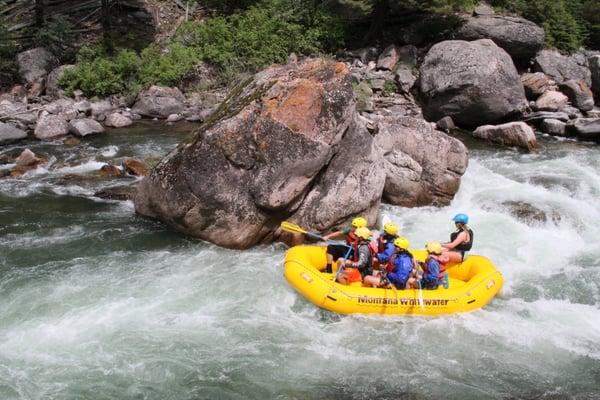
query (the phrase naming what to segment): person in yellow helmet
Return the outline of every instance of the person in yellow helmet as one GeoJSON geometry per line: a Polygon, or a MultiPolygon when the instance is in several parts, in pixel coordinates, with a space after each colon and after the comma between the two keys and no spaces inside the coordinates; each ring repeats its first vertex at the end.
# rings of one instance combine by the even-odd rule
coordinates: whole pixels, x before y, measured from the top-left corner
{"type": "Polygon", "coordinates": [[[371,232],[367,227],[363,227],[356,229],[355,234],[357,241],[353,246],[353,255],[350,260],[346,261],[342,259],[338,261],[343,270],[337,277],[338,282],[345,284],[360,281],[365,277],[373,274],[372,259],[375,252],[375,246],[370,246],[371,238],[371,232]]]}
{"type": "Polygon", "coordinates": [[[352,220],[351,226],[345,228],[328,234],[323,237],[326,240],[345,239],[346,244],[328,244],[326,254],[327,258],[326,273],[332,273],[332,262],[341,258],[354,256],[352,248],[357,242],[357,238],[355,234],[355,231],[360,228],[367,228],[367,220],[363,217],[357,217],[352,220]]]}
{"type": "Polygon", "coordinates": [[[397,237],[393,242],[395,250],[385,267],[378,272],[364,278],[364,282],[366,286],[381,287],[392,285],[398,289],[403,289],[408,288],[414,273],[417,264],[412,255],[408,250],[410,243],[408,239],[404,237],[397,237]]]}
{"type": "Polygon", "coordinates": [[[443,284],[446,278],[446,264],[449,260],[448,255],[443,253],[443,246],[437,241],[431,241],[426,244],[426,248],[428,255],[425,261],[422,265],[423,270],[423,274],[420,278],[419,286],[424,289],[437,289],[439,285],[443,284]]]}
{"type": "Polygon", "coordinates": [[[389,222],[384,225],[383,233],[378,236],[377,243],[378,247],[376,256],[374,260],[376,269],[380,265],[385,265],[389,260],[395,250],[393,242],[398,236],[398,225],[392,222],[389,222]]]}

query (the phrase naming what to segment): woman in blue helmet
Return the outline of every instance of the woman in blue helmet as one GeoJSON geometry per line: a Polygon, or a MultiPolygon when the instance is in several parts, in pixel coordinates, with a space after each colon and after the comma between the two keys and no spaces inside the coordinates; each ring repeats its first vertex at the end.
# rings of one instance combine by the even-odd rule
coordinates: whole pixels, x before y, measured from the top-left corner
{"type": "Polygon", "coordinates": [[[444,249],[444,254],[448,255],[450,263],[461,263],[466,257],[466,253],[472,248],[474,234],[467,224],[469,220],[468,215],[460,213],[453,217],[457,230],[450,235],[450,242],[441,244],[444,249]]]}

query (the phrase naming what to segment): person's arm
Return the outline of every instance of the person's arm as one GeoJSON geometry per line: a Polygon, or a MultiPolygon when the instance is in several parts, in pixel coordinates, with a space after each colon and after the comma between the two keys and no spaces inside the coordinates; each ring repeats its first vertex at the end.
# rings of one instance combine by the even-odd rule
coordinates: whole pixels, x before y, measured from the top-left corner
{"type": "Polygon", "coordinates": [[[446,243],[443,243],[442,246],[443,247],[447,249],[453,249],[462,243],[467,241],[467,237],[468,233],[465,231],[463,231],[459,233],[454,241],[446,243]]]}
{"type": "Polygon", "coordinates": [[[394,246],[392,243],[388,242],[384,251],[385,252],[379,253],[378,252],[377,257],[378,261],[382,264],[388,262],[390,258],[393,254],[395,250],[394,246]]]}
{"type": "Polygon", "coordinates": [[[408,279],[410,272],[411,271],[404,271],[400,268],[398,268],[398,265],[399,257],[398,257],[396,265],[393,271],[388,273],[387,276],[389,280],[393,283],[397,283],[401,285],[403,285],[408,279]]]}
{"type": "Polygon", "coordinates": [[[369,257],[370,257],[370,253],[367,246],[361,246],[358,251],[359,255],[359,259],[355,262],[349,261],[351,262],[346,263],[346,265],[354,268],[363,269],[368,265],[369,257]]]}
{"type": "Polygon", "coordinates": [[[325,240],[342,239],[345,235],[343,230],[339,230],[341,231],[336,231],[323,236],[323,237],[325,240]]]}

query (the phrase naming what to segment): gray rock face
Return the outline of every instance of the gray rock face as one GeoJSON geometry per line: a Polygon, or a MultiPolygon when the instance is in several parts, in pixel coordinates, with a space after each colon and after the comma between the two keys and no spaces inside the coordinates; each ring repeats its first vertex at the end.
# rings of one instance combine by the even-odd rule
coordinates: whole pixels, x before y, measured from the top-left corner
{"type": "Polygon", "coordinates": [[[579,80],[583,81],[586,85],[591,86],[591,74],[584,56],[576,54],[571,56],[565,56],[554,50],[541,50],[535,58],[535,62],[534,67],[536,71],[544,73],[548,75],[558,83],[571,79],[579,80]]]}
{"type": "Polygon", "coordinates": [[[50,52],[41,47],[32,49],[22,52],[17,55],[17,62],[19,69],[19,71],[23,79],[30,84],[41,78],[44,78],[57,64],[57,60],[50,52]]]}
{"type": "Polygon", "coordinates": [[[592,82],[592,90],[596,95],[600,95],[600,55],[596,55],[591,57],[590,57],[588,61],[591,74],[592,82]]]}
{"type": "Polygon", "coordinates": [[[27,137],[27,133],[24,131],[13,126],[13,125],[1,122],[0,123],[0,144],[8,143],[14,141],[23,139],[27,137]]]}
{"type": "Polygon", "coordinates": [[[490,39],[507,52],[516,60],[522,62],[527,61],[535,56],[537,52],[543,48],[544,40],[544,30],[533,22],[522,18],[517,17],[497,16],[488,15],[469,18],[465,24],[461,27],[457,33],[457,38],[467,40],[490,39]]]}
{"type": "Polygon", "coordinates": [[[35,137],[42,140],[49,140],[54,139],[58,137],[66,135],[69,131],[69,127],[67,121],[61,115],[57,115],[49,114],[44,112],[39,118],[36,125],[34,132],[35,137]]]}
{"type": "Polygon", "coordinates": [[[424,104],[423,111],[427,119],[435,121],[445,116],[451,116],[459,126],[476,126],[495,121],[512,114],[521,113],[527,106],[524,90],[515,67],[509,55],[490,40],[484,39],[472,42],[458,41],[447,41],[436,44],[430,49],[420,69],[420,88],[424,104]]]}
{"type": "Polygon", "coordinates": [[[100,123],[92,119],[84,118],[86,119],[80,119],[72,120],[69,124],[69,130],[71,133],[82,137],[87,136],[92,134],[103,133],[105,130],[100,123]]]}
{"type": "Polygon", "coordinates": [[[377,61],[377,69],[392,70],[399,60],[400,58],[400,49],[395,45],[390,45],[385,49],[379,57],[377,61]]]}
{"type": "Polygon", "coordinates": [[[577,108],[582,111],[589,111],[594,108],[594,104],[593,93],[585,83],[581,81],[573,80],[569,80],[559,85],[561,90],[561,91],[565,93],[568,97],[573,105],[577,108]]]}
{"type": "Polygon", "coordinates": [[[521,76],[521,81],[524,87],[527,98],[535,100],[536,99],[543,94],[552,87],[554,83],[548,76],[540,72],[535,73],[526,73],[521,76]]]}
{"type": "Polygon", "coordinates": [[[578,139],[587,141],[591,141],[600,142],[600,118],[581,118],[574,120],[570,121],[567,125],[567,133],[574,135],[576,135],[578,139]]]}
{"type": "Polygon", "coordinates": [[[184,104],[185,98],[178,88],[172,88],[157,86],[153,86],[149,89],[139,94],[138,98],[132,110],[135,113],[148,117],[165,119],[172,114],[181,114],[184,109],[184,104]]]}
{"type": "Polygon", "coordinates": [[[535,103],[535,109],[541,111],[557,111],[561,109],[567,105],[569,100],[567,96],[562,93],[557,91],[549,90],[537,99],[535,103]]]}
{"type": "Polygon", "coordinates": [[[384,192],[384,199],[390,203],[409,207],[429,205],[448,205],[458,190],[460,183],[460,178],[467,168],[468,162],[468,151],[462,142],[432,128],[430,124],[422,119],[410,117],[383,117],[377,120],[378,132],[375,138],[375,143],[385,162],[386,177],[384,192]]]}
{"type": "Polygon", "coordinates": [[[541,125],[542,132],[555,136],[565,136],[566,123],[555,119],[544,119],[541,125]]]}
{"type": "Polygon", "coordinates": [[[415,68],[417,66],[418,58],[418,49],[413,45],[405,45],[399,48],[399,58],[398,62],[400,67],[404,68],[409,69],[415,68]]]}
{"type": "Polygon", "coordinates": [[[62,65],[52,70],[48,75],[46,85],[46,94],[55,97],[62,95],[62,91],[57,84],[67,70],[75,68],[75,65],[62,65]]]}
{"type": "Polygon", "coordinates": [[[533,129],[523,122],[511,122],[504,124],[495,126],[489,125],[479,127],[473,132],[473,136],[506,146],[515,146],[523,148],[529,151],[534,150],[537,146],[536,138],[533,129]]]}

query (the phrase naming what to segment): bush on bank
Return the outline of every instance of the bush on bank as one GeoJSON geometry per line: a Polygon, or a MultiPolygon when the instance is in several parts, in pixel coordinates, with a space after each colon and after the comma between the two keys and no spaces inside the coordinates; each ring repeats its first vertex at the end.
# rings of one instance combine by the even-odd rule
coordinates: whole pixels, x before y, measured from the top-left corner
{"type": "Polygon", "coordinates": [[[202,22],[185,22],[169,44],[162,50],[155,46],[148,47],[138,54],[133,51],[121,49],[114,54],[109,54],[102,48],[84,48],[79,52],[77,68],[66,71],[59,84],[69,92],[79,88],[88,96],[102,96],[134,90],[154,84],[170,86],[178,84],[191,72],[199,61],[204,61],[216,67],[224,81],[243,71],[255,71],[272,63],[283,62],[292,51],[301,54],[318,53],[340,45],[343,33],[337,19],[324,9],[314,13],[310,21],[302,20],[302,13],[297,13],[286,0],[265,0],[258,5],[250,7],[241,13],[210,18],[202,22]]]}

